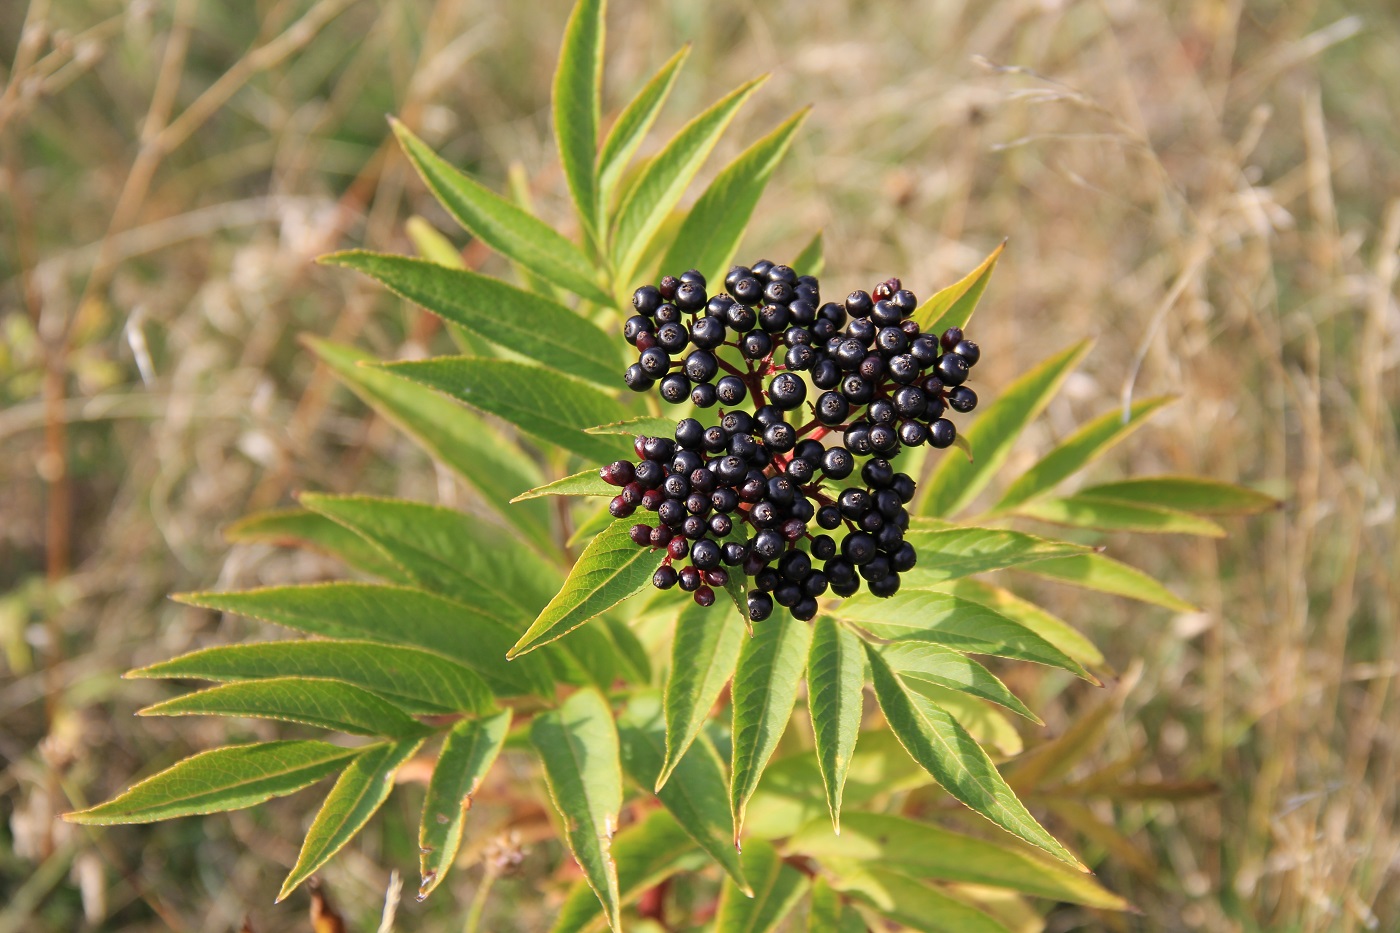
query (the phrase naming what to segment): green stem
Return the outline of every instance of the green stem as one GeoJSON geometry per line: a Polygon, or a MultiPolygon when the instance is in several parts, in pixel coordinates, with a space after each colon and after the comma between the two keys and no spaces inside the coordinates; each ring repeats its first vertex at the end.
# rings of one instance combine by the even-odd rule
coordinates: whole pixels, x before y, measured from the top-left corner
{"type": "Polygon", "coordinates": [[[484,866],[482,881],[474,895],[463,929],[463,933],[478,933],[479,924],[485,908],[486,902],[497,875],[489,863],[484,866]]]}

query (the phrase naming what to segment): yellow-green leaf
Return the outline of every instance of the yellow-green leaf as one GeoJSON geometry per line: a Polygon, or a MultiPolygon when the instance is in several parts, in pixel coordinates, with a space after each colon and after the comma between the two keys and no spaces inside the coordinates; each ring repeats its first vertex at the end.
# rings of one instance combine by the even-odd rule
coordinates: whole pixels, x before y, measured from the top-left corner
{"type": "Polygon", "coordinates": [[[1180,612],[1195,612],[1196,607],[1178,597],[1157,580],[1137,569],[1101,554],[1087,553],[1037,562],[1019,569],[1037,576],[1089,589],[1121,596],[1160,606],[1180,612]]]}
{"type": "Polygon", "coordinates": [[[1225,537],[1224,529],[1211,520],[1185,512],[1152,506],[1098,498],[1082,494],[1060,498],[1039,498],[1015,507],[1016,514],[1047,523],[1106,531],[1160,534],[1184,534],[1214,538],[1225,537]]]}
{"type": "Polygon", "coordinates": [[[821,773],[834,831],[839,833],[843,790],[859,733],[864,699],[864,656],[857,635],[824,614],[814,624],[807,668],[809,713],[814,735],[816,757],[821,773]]]}
{"type": "Polygon", "coordinates": [[[920,305],[915,311],[914,320],[918,322],[922,331],[933,334],[940,334],[951,326],[964,327],[970,319],[986,287],[995,265],[1006,245],[1004,240],[979,266],[958,282],[937,292],[920,305]]]}
{"type": "Polygon", "coordinates": [[[715,933],[767,933],[777,928],[807,892],[809,885],[806,876],[785,862],[773,846],[761,840],[753,840],[744,848],[742,859],[745,875],[752,879],[752,893],[742,890],[729,879],[725,880],[714,925],[715,933]]]}
{"type": "Polygon", "coordinates": [[[733,674],[745,639],[745,630],[740,620],[722,608],[697,606],[692,601],[681,610],[674,629],[670,669],[664,693],[664,712],[666,727],[666,755],[654,788],[659,792],[703,726],[720,693],[733,674]]]}
{"type": "Polygon", "coordinates": [[[453,864],[462,838],[464,825],[477,789],[499,754],[511,722],[511,712],[506,710],[489,717],[461,720],[448,731],[424,800],[419,836],[421,882],[418,897],[423,899],[440,884],[453,864]]]}
{"type": "Polygon", "coordinates": [[[690,45],[686,44],[667,61],[628,104],[616,119],[604,142],[598,159],[599,197],[605,209],[610,202],[613,191],[635,152],[654,122],[671,91],[679,72],[690,52],[690,45]]]}
{"type": "Polygon", "coordinates": [[[597,231],[599,212],[596,165],[607,0],[578,0],[567,22],[553,84],[553,119],[555,135],[566,180],[585,230],[597,231]]]}
{"type": "Polygon", "coordinates": [[[1254,514],[1279,507],[1282,503],[1273,497],[1249,488],[1213,480],[1181,476],[1157,476],[1113,482],[1085,488],[1080,493],[1100,499],[1108,499],[1211,515],[1235,515],[1254,514]]]}

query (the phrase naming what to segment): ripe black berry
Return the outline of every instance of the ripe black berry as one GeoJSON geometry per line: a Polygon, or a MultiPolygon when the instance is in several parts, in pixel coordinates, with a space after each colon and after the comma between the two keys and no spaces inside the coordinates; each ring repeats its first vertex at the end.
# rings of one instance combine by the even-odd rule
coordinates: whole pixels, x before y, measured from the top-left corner
{"type": "Polygon", "coordinates": [[[957,386],[948,393],[948,405],[956,411],[964,413],[972,411],[976,406],[978,400],[975,391],[965,386],[957,386]]]}

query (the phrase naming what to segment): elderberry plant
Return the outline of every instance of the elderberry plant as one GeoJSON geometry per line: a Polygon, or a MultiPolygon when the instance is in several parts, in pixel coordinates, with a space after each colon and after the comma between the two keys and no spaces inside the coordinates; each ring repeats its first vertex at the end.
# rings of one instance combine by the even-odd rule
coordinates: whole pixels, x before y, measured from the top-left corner
{"type": "MultiPolygon", "coordinates": [[[[682,195],[761,77],[728,93],[642,161],[635,160],[688,54],[674,55],[600,133],[604,0],[578,0],[568,22],[553,88],[554,129],[577,224],[572,240],[455,167],[400,123],[393,130],[428,190],[471,236],[512,264],[517,285],[465,268],[458,250],[419,220],[408,227],[424,259],[351,250],[324,261],[358,270],[442,319],[462,354],[384,364],[349,346],[310,338],[312,352],[353,393],[409,436],[473,491],[471,512],[398,499],[304,493],[295,506],[248,516],[228,530],[232,541],[312,548],[339,558],[351,579],[178,596],[188,605],[265,620],[305,637],[210,647],[132,672],[137,677],[214,683],[148,706],[144,714],[272,719],[343,736],[335,742],[299,737],[224,746],[199,753],[68,819],[94,825],[141,823],[254,806],[332,778],[278,899],[326,867],[380,809],[401,773],[427,775],[417,833],[421,901],[440,887],[482,825],[510,828],[538,818],[521,800],[540,784],[582,878],[564,894],[553,931],[620,930],[637,914],[668,928],[773,931],[801,906],[811,930],[1007,930],[1003,920],[1068,902],[1106,911],[1126,909],[1030,811],[1012,788],[1035,792],[1043,820],[1081,830],[1088,795],[1152,797],[1155,786],[1118,761],[1070,785],[1063,778],[1109,717],[1092,718],[1027,753],[1008,715],[1040,721],[979,657],[1058,668],[1094,685],[1108,667],[1076,629],[1016,591],[1028,576],[1180,611],[1191,607],[1157,581],[1104,553],[1126,532],[1223,535],[1213,516],[1255,513],[1274,504],[1266,495],[1208,480],[1171,476],[1113,480],[1055,492],[1170,400],[1147,398],[1088,422],[1018,476],[999,480],[1012,446],[1090,349],[1078,342],[979,399],[964,383],[981,351],[963,336],[1001,252],[922,302],[895,280],[823,304],[820,235],[790,262],[731,266],[749,218],[806,114],[799,111],[727,164],[688,209],[682,195]],[[648,591],[651,584],[693,591],[694,604],[648,591]],[[954,801],[986,819],[975,825],[952,818],[954,801]],[[655,269],[688,273],[636,288],[655,269]],[[1076,542],[1043,535],[1053,525],[1075,529],[1076,542]],[[947,416],[983,409],[962,429],[947,416]]],[[[489,860],[479,894],[516,858],[489,860]]]]}

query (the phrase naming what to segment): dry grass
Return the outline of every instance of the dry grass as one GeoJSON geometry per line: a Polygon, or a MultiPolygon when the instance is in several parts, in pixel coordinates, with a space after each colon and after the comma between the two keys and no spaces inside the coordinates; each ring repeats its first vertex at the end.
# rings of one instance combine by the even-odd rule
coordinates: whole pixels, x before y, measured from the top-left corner
{"type": "MultiPolygon", "coordinates": [[[[671,4],[614,3],[608,84],[615,103],[683,39],[697,44],[668,123],[757,71],[775,73],[728,150],[806,102],[818,106],[760,212],[750,247],[779,257],[824,227],[836,290],[897,271],[922,294],[962,273],[1004,235],[1012,241],[978,323],[993,385],[1086,333],[1099,347],[1018,454],[1028,461],[1084,418],[1136,395],[1178,391],[1183,398],[1101,471],[1197,472],[1259,485],[1288,499],[1283,513],[1233,524],[1224,542],[1110,540],[1114,552],[1163,575],[1204,609],[1184,617],[1052,593],[1122,670],[1141,658],[1143,672],[1095,758],[1134,756],[1137,779],[1216,778],[1223,790],[1207,802],[1094,803],[1136,846],[1107,854],[1103,877],[1144,909],[1125,928],[1314,931],[1397,927],[1397,765],[1397,375],[1400,329],[1395,287],[1400,229],[1400,17],[1389,3],[1101,2],[671,4]]],[[[314,372],[294,336],[305,329],[399,356],[423,338],[415,313],[348,278],[309,267],[311,256],[345,242],[405,251],[402,222],[413,210],[440,219],[387,143],[383,113],[397,111],[455,159],[499,180],[518,161],[547,214],[565,217],[547,132],[548,73],[561,22],[557,4],[257,0],[256,4],[35,0],[0,5],[0,571],[1,723],[0,930],[235,929],[250,910],[258,931],[306,928],[302,908],[267,906],[295,841],[278,827],[303,818],[295,805],[145,829],[88,835],[52,817],[194,747],[226,738],[225,727],[130,720],[154,687],[115,679],[123,669],[204,642],[241,636],[161,601],[171,589],[324,576],[320,562],[223,545],[218,525],[300,488],[367,489],[432,499],[451,494],[429,464],[314,372]]],[[[328,875],[356,929],[376,928],[388,865],[412,866],[412,839],[386,819],[328,875]]],[[[438,929],[459,922],[476,873],[465,873],[432,904],[400,909],[399,929],[438,929]]],[[[554,857],[538,850],[495,899],[520,906],[554,857]]],[[[1091,696],[1048,688],[1040,705],[1053,735],[1091,696]]],[[[539,930],[542,919],[523,907],[499,928],[539,930]]],[[[1107,922],[1063,912],[1050,930],[1107,922]]]]}

